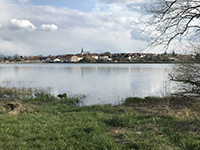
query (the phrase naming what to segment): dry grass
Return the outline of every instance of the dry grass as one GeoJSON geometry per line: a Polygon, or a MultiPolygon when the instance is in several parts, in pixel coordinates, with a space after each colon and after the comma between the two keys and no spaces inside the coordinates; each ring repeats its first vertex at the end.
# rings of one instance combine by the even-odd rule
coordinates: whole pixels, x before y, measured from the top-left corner
{"type": "MultiPolygon", "coordinates": [[[[125,146],[126,149],[199,149],[200,129],[199,122],[200,124],[200,99],[196,98],[182,97],[166,97],[162,98],[156,97],[147,97],[143,99],[135,97],[136,98],[127,98],[123,105],[114,106],[120,111],[124,110],[124,112],[134,110],[140,114],[133,114],[129,113],[132,117],[131,121],[134,121],[126,126],[117,126],[109,127],[107,132],[114,138],[114,141],[125,146]]],[[[117,119],[114,120],[118,121],[117,119]]]]}
{"type": "Polygon", "coordinates": [[[24,113],[29,113],[33,112],[33,107],[32,109],[31,105],[21,102],[23,101],[17,100],[13,100],[15,101],[0,101],[0,114],[2,113],[6,113],[10,115],[16,115],[24,113]]]}
{"type": "Polygon", "coordinates": [[[172,97],[156,98],[156,100],[152,98],[148,98],[148,97],[138,102],[134,102],[134,98],[133,97],[133,102],[131,102],[127,104],[121,106],[117,106],[117,107],[122,108],[130,107],[142,113],[147,115],[151,114],[162,115],[172,115],[178,117],[187,117],[196,118],[200,119],[200,100],[199,98],[185,97],[172,97]]]}

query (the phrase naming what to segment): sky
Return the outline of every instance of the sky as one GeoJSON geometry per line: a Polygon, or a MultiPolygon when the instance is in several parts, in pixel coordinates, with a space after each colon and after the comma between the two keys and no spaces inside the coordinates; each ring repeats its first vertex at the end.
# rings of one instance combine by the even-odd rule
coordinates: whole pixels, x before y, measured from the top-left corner
{"type": "MultiPolygon", "coordinates": [[[[145,25],[140,24],[140,19],[141,17],[140,8],[148,1],[144,0],[0,0],[0,52],[5,55],[14,55],[16,54],[24,56],[37,55],[50,55],[73,54],[80,53],[82,48],[84,51],[88,51],[92,53],[100,53],[109,51],[109,52],[114,53],[129,52],[134,53],[143,51],[147,44],[144,42],[141,31],[145,25]]],[[[156,49],[153,53],[158,53],[156,49]]]]}

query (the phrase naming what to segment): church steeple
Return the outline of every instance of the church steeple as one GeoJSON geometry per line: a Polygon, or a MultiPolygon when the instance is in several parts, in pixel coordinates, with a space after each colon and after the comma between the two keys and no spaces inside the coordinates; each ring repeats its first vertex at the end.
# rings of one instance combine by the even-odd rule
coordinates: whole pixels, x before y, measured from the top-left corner
{"type": "Polygon", "coordinates": [[[81,54],[82,55],[84,55],[84,52],[82,47],[81,54]]]}

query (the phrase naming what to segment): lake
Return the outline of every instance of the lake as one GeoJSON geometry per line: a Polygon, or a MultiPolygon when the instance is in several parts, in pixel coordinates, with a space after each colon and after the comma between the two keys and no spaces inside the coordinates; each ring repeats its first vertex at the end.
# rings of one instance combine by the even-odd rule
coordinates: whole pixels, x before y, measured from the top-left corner
{"type": "Polygon", "coordinates": [[[169,90],[171,90],[171,86],[167,80],[168,76],[167,75],[169,71],[172,67],[172,64],[87,64],[57,63],[46,64],[45,62],[41,64],[0,64],[0,82],[1,86],[10,87],[27,87],[46,88],[48,87],[53,95],[57,95],[61,93],[67,93],[68,96],[72,96],[76,94],[83,94],[87,96],[84,101],[85,105],[100,104],[116,104],[127,97],[134,96],[140,97],[151,96],[162,96],[169,90]]]}

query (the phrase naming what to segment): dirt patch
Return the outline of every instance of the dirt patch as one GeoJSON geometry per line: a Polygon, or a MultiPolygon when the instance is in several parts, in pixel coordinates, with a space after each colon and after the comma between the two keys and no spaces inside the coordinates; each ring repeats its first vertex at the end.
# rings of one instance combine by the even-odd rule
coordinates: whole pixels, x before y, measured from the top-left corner
{"type": "Polygon", "coordinates": [[[116,128],[109,128],[108,127],[107,132],[113,136],[114,137],[114,141],[120,143],[124,143],[125,142],[123,136],[123,135],[125,131],[125,129],[124,128],[120,128],[114,127],[116,128]]]}
{"type": "Polygon", "coordinates": [[[121,134],[125,132],[125,129],[123,128],[110,128],[108,129],[108,133],[109,133],[113,135],[121,134]]]}

